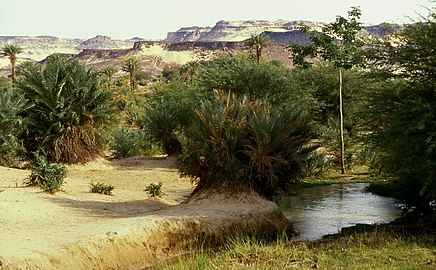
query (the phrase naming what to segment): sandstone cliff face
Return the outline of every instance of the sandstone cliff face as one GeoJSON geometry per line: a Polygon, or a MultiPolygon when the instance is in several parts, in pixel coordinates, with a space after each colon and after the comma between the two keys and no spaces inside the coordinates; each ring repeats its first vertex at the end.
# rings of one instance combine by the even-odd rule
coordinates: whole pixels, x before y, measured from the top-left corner
{"type": "Polygon", "coordinates": [[[203,27],[198,27],[194,26],[196,27],[188,27],[182,28],[175,32],[171,32],[167,34],[167,38],[164,40],[167,42],[190,42],[199,40],[205,34],[206,34],[211,31],[212,28],[208,27],[202,28],[203,27]]]}
{"type": "Polygon", "coordinates": [[[182,28],[175,32],[168,33],[167,39],[164,41],[171,42],[200,41],[203,42],[229,41],[236,42],[243,41],[250,37],[251,34],[259,34],[265,32],[265,31],[273,33],[280,33],[292,31],[296,31],[299,25],[303,23],[316,30],[320,30],[324,24],[319,22],[299,21],[293,21],[279,20],[275,21],[255,20],[248,20],[246,21],[220,21],[212,28],[207,27],[203,28],[199,27],[182,28]]]}
{"type": "MultiPolygon", "coordinates": [[[[29,59],[39,61],[54,53],[69,54],[75,54],[79,53],[84,49],[123,49],[132,48],[135,40],[113,40],[109,37],[99,36],[86,40],[80,39],[60,38],[51,36],[38,36],[34,37],[24,36],[0,36],[0,48],[4,46],[7,43],[13,43],[18,45],[23,48],[23,52],[19,55],[19,59],[29,59]]],[[[9,59],[2,57],[4,58],[0,58],[0,67],[6,67],[9,63],[9,59]]]]}
{"type": "MultiPolygon", "coordinates": [[[[245,21],[220,21],[213,27],[192,27],[182,28],[174,32],[170,32],[164,41],[173,43],[184,42],[240,42],[249,38],[251,34],[257,34],[264,33],[268,35],[273,42],[280,44],[287,44],[293,42],[300,44],[304,44],[309,41],[308,37],[299,30],[299,26],[304,25],[315,31],[321,31],[326,24],[325,23],[308,21],[293,21],[279,20],[275,21],[253,20],[245,21]]],[[[371,34],[379,38],[395,31],[399,28],[397,25],[382,24],[378,25],[364,27],[360,34],[364,36],[371,34]]]]}

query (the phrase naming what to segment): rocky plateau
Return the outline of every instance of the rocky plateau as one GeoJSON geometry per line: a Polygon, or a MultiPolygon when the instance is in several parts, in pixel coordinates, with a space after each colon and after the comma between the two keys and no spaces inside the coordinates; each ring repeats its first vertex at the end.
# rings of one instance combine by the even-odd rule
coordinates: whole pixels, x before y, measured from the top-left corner
{"type": "MultiPolygon", "coordinates": [[[[38,36],[34,37],[24,36],[0,36],[0,47],[7,43],[15,43],[23,48],[23,52],[18,55],[18,63],[27,60],[41,61],[50,55],[56,53],[69,55],[78,59],[86,65],[98,68],[107,65],[121,66],[123,60],[128,56],[135,56],[140,58],[143,69],[156,72],[169,65],[180,65],[190,61],[208,59],[222,53],[233,54],[244,49],[244,42],[250,35],[264,33],[271,39],[272,43],[265,51],[265,55],[271,58],[283,61],[290,65],[289,54],[285,47],[291,42],[304,44],[309,41],[308,37],[297,28],[303,24],[319,32],[325,24],[319,22],[278,20],[276,21],[250,20],[246,21],[219,21],[212,27],[183,27],[176,31],[167,34],[167,38],[161,41],[150,41],[135,37],[127,40],[117,40],[110,37],[98,35],[90,39],[66,38],[61,38],[53,36],[38,36]]],[[[365,36],[372,35],[379,37],[386,35],[388,30],[385,24],[369,26],[361,30],[360,34],[365,36]]],[[[8,57],[0,57],[0,73],[7,74],[9,63],[8,57]]]]}

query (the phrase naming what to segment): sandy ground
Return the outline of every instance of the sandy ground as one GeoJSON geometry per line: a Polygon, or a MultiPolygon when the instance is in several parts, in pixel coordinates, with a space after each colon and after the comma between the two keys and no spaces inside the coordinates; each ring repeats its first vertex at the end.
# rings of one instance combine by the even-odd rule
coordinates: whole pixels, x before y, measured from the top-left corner
{"type": "Polygon", "coordinates": [[[250,228],[255,224],[265,223],[270,227],[275,218],[281,219],[281,213],[275,205],[256,197],[245,199],[245,204],[239,199],[219,198],[215,200],[201,200],[188,205],[179,205],[191,192],[193,188],[189,179],[179,177],[172,158],[135,157],[112,162],[102,159],[83,165],[69,166],[64,191],[52,195],[48,194],[35,187],[24,187],[23,180],[28,176],[29,171],[0,167],[0,269],[136,269],[152,264],[159,254],[163,254],[178,247],[185,248],[191,244],[187,239],[220,238],[219,230],[225,234],[226,228],[233,228],[235,219],[243,222],[243,227],[250,228]],[[113,196],[90,193],[89,188],[90,181],[114,185],[113,196]],[[149,198],[144,189],[149,183],[163,182],[162,190],[166,194],[160,198],[149,198]]]}

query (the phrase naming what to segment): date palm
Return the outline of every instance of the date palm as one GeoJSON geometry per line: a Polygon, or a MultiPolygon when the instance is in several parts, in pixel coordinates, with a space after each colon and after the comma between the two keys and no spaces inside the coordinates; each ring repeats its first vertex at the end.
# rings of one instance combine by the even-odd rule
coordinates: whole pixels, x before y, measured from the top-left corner
{"type": "Polygon", "coordinates": [[[135,75],[136,72],[139,68],[139,60],[133,57],[128,57],[130,58],[125,59],[124,64],[122,67],[122,70],[129,73],[129,77],[130,87],[132,91],[136,88],[136,84],[135,75]]]}
{"type": "Polygon", "coordinates": [[[15,84],[16,71],[16,67],[17,55],[23,52],[23,49],[19,46],[15,44],[9,43],[8,43],[4,45],[1,51],[1,55],[9,58],[12,68],[12,75],[11,73],[12,80],[15,84]]]}
{"type": "Polygon", "coordinates": [[[117,69],[115,67],[111,66],[107,66],[100,70],[100,73],[106,77],[108,82],[107,83],[108,88],[110,91],[111,87],[111,82],[113,77],[117,71],[117,69]]]}
{"type": "Polygon", "coordinates": [[[91,70],[86,70],[84,66],[73,60],[54,55],[48,58],[44,66],[27,66],[22,78],[17,84],[18,91],[22,93],[29,102],[29,107],[22,114],[28,122],[26,126],[27,131],[22,137],[27,153],[39,151],[52,162],[69,163],[81,163],[89,161],[101,155],[103,150],[100,132],[110,122],[111,110],[110,102],[111,98],[109,91],[102,87],[99,80],[98,73],[91,70]]]}
{"type": "Polygon", "coordinates": [[[256,54],[256,63],[259,64],[261,58],[262,52],[263,49],[269,45],[270,41],[270,39],[264,34],[252,34],[248,40],[247,40],[245,45],[250,48],[255,50],[256,54]]]}

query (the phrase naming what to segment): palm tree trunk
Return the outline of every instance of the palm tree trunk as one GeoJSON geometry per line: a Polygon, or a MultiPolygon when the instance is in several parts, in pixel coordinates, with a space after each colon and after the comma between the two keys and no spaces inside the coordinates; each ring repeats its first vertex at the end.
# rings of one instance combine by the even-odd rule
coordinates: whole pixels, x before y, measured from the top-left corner
{"type": "Polygon", "coordinates": [[[344,126],[343,107],[342,88],[342,83],[343,85],[342,78],[342,68],[339,68],[339,102],[340,122],[340,156],[341,174],[345,174],[344,154],[344,126]]]}
{"type": "Polygon", "coordinates": [[[15,81],[16,74],[16,70],[15,65],[12,65],[12,75],[11,73],[12,78],[12,82],[15,83],[16,79],[15,81]]]}
{"type": "Polygon", "coordinates": [[[16,70],[16,60],[13,56],[12,58],[11,56],[10,61],[12,68],[11,75],[13,84],[14,82],[15,84],[16,70]]]}

